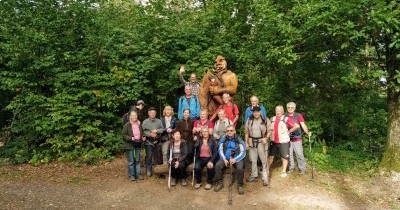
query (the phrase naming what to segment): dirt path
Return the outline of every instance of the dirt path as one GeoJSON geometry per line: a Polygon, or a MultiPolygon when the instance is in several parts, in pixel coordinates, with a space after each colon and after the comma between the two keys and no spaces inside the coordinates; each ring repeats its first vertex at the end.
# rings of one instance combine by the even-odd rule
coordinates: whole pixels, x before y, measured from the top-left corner
{"type": "Polygon", "coordinates": [[[118,158],[110,163],[106,163],[99,166],[91,166],[75,167],[64,164],[53,164],[37,167],[27,165],[17,166],[5,166],[0,168],[0,209],[244,209],[380,209],[400,209],[400,183],[394,183],[387,179],[377,177],[369,179],[334,174],[318,173],[312,182],[309,175],[303,176],[294,175],[286,178],[280,178],[277,171],[272,171],[271,186],[263,187],[260,182],[256,183],[245,183],[245,195],[238,195],[235,186],[233,192],[233,206],[227,205],[228,187],[217,193],[203,189],[195,190],[189,187],[176,186],[168,193],[165,178],[154,177],[138,182],[129,182],[126,177],[127,171],[125,158],[118,158]]]}

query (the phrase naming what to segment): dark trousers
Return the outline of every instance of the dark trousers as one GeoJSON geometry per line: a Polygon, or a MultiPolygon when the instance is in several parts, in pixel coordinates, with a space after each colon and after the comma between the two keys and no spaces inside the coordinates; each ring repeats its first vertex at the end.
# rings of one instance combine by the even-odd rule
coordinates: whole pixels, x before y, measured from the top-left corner
{"type": "Polygon", "coordinates": [[[155,165],[156,164],[158,159],[160,148],[159,144],[158,143],[153,146],[151,145],[145,145],[145,150],[146,154],[145,158],[147,174],[148,173],[152,174],[152,169],[153,161],[155,165]],[[153,160],[154,158],[154,162],[153,160]]]}
{"type": "Polygon", "coordinates": [[[175,163],[175,161],[173,161],[171,169],[171,176],[176,179],[185,179],[187,176],[186,172],[186,168],[188,165],[187,161],[184,160],[184,161],[179,162],[179,164],[178,168],[176,168],[174,167],[175,163]]]}
{"type": "MultiPolygon", "coordinates": [[[[222,182],[223,178],[223,175],[227,167],[226,167],[223,159],[219,159],[215,166],[215,181],[218,182],[222,182]]],[[[241,186],[243,185],[244,173],[244,160],[240,160],[242,161],[237,162],[232,166],[235,167],[237,176],[237,183],[240,187],[241,186]]]]}
{"type": "MultiPolygon", "coordinates": [[[[201,183],[201,176],[202,170],[207,164],[211,158],[198,158],[200,159],[196,159],[195,170],[196,183],[201,183]]],[[[207,168],[207,183],[211,184],[215,173],[214,167],[212,168],[207,168]]]]}

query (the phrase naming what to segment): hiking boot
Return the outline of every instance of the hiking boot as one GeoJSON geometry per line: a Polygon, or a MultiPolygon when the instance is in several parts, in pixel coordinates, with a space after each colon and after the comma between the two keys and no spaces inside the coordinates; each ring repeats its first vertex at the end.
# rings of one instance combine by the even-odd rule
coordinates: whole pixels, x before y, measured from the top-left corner
{"type": "Polygon", "coordinates": [[[301,171],[300,170],[299,175],[304,176],[306,174],[305,171],[301,171]]]}
{"type": "Polygon", "coordinates": [[[140,180],[144,180],[144,177],[141,175],[139,175],[138,178],[140,180]]]}
{"type": "Polygon", "coordinates": [[[205,185],[205,190],[210,190],[212,187],[212,185],[208,183],[205,185]]]}
{"type": "Polygon", "coordinates": [[[223,184],[220,182],[216,183],[216,185],[214,187],[214,191],[216,192],[220,191],[223,187],[223,184]]]}
{"type": "Polygon", "coordinates": [[[244,190],[243,186],[238,186],[238,193],[240,194],[244,194],[244,190]]]}
{"type": "Polygon", "coordinates": [[[132,176],[128,178],[130,179],[128,180],[132,181],[136,181],[136,178],[133,176],[132,176]]]}
{"type": "Polygon", "coordinates": [[[176,186],[176,179],[171,177],[171,186],[176,186]]]}
{"type": "Polygon", "coordinates": [[[269,184],[268,180],[264,180],[263,182],[263,186],[268,186],[269,184]]]}
{"type": "Polygon", "coordinates": [[[294,169],[289,169],[287,173],[290,174],[292,174],[294,171],[294,169]]]}
{"type": "Polygon", "coordinates": [[[257,177],[252,177],[250,176],[247,180],[247,182],[253,182],[257,181],[257,177]]]}
{"type": "Polygon", "coordinates": [[[284,178],[288,176],[289,175],[285,172],[282,172],[280,175],[280,177],[284,178]]]}
{"type": "Polygon", "coordinates": [[[182,179],[181,182],[182,187],[183,186],[187,186],[187,182],[186,179],[182,179]]]}
{"type": "Polygon", "coordinates": [[[152,175],[151,171],[147,171],[146,175],[148,176],[146,177],[151,177],[152,175]]]}
{"type": "Polygon", "coordinates": [[[194,187],[195,189],[199,189],[201,187],[201,183],[196,183],[194,187]]]}

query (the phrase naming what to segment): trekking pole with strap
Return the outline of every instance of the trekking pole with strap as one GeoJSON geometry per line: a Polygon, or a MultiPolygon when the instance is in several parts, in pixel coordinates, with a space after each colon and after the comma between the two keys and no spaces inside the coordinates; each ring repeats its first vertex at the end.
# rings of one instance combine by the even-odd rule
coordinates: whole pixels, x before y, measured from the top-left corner
{"type": "Polygon", "coordinates": [[[194,183],[195,171],[196,157],[196,148],[195,146],[194,151],[193,163],[192,176],[192,189],[194,187],[194,183]]]}
{"type": "Polygon", "coordinates": [[[312,152],[312,148],[311,135],[307,135],[309,136],[309,142],[310,154],[311,168],[311,176],[312,180],[314,178],[313,167],[313,161],[312,152]]]}
{"type": "MultiPolygon", "coordinates": [[[[228,204],[231,205],[232,205],[232,194],[233,178],[233,165],[229,163],[230,171],[229,189],[228,196],[228,204]]],[[[233,154],[232,150],[230,150],[230,159],[231,159],[233,154]]]]}
{"type": "Polygon", "coordinates": [[[170,150],[169,161],[167,162],[171,161],[169,164],[169,168],[168,183],[168,190],[170,193],[171,185],[171,173],[172,167],[171,169],[172,165],[172,152],[173,143],[170,139],[170,150]]]}

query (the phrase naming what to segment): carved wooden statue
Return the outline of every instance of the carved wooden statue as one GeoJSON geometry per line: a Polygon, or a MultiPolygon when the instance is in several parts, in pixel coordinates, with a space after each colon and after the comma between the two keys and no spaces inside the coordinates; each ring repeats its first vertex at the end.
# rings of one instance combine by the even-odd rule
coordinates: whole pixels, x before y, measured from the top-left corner
{"type": "Polygon", "coordinates": [[[222,98],[222,94],[228,93],[232,96],[236,94],[238,84],[238,80],[236,74],[231,71],[227,69],[227,62],[223,56],[220,55],[216,58],[213,70],[208,69],[206,73],[203,76],[199,92],[199,96],[200,104],[202,109],[207,109],[210,117],[212,116],[219,105],[223,104],[222,98]]]}

